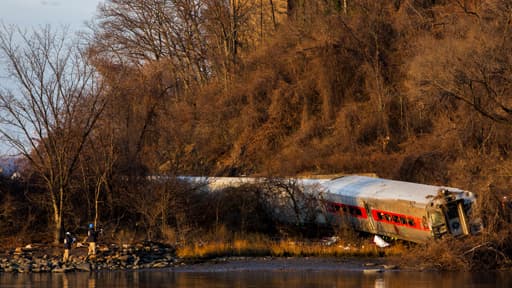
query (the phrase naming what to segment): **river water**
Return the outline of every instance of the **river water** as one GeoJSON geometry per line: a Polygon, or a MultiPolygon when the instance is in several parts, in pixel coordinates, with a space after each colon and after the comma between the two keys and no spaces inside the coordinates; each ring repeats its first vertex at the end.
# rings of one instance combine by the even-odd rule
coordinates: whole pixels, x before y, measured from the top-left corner
{"type": "Polygon", "coordinates": [[[101,287],[210,287],[220,288],[229,287],[319,287],[369,287],[376,288],[391,287],[395,288],[406,287],[422,288],[427,287],[476,287],[480,288],[495,287],[512,287],[512,272],[507,271],[489,272],[422,272],[388,271],[380,273],[369,273],[362,271],[341,271],[337,270],[319,271],[312,270],[274,271],[259,270],[255,271],[215,271],[211,272],[183,271],[178,271],[171,269],[163,269],[161,270],[132,271],[56,273],[22,274],[0,273],[0,287],[61,287],[65,288],[78,287],[86,287],[90,288],[101,287]]]}

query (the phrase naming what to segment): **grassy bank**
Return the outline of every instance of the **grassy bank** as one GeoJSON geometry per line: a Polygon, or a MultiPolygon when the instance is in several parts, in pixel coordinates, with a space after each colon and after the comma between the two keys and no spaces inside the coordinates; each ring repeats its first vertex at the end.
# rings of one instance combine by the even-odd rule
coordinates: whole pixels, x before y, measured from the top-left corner
{"type": "Polygon", "coordinates": [[[239,256],[254,257],[259,256],[292,257],[290,256],[303,257],[311,256],[320,257],[341,257],[345,256],[362,257],[397,256],[405,252],[407,248],[399,243],[385,249],[378,248],[376,245],[368,241],[357,244],[347,243],[340,241],[325,240],[323,241],[307,241],[292,239],[273,240],[262,236],[250,236],[248,237],[239,237],[226,241],[197,241],[192,243],[188,243],[177,248],[177,256],[184,259],[206,259],[229,256],[239,256]]]}

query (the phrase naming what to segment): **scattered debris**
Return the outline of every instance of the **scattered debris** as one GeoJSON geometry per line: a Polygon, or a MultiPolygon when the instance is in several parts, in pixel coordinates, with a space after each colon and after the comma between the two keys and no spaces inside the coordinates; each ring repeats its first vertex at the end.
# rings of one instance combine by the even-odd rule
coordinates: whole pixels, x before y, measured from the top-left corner
{"type": "Polygon", "coordinates": [[[327,237],[322,239],[322,244],[326,246],[330,246],[337,243],[340,239],[338,236],[330,236],[332,237],[327,237]]]}
{"type": "Polygon", "coordinates": [[[377,235],[375,235],[373,241],[378,247],[382,248],[386,248],[387,247],[391,245],[388,243],[379,236],[377,235]]]}

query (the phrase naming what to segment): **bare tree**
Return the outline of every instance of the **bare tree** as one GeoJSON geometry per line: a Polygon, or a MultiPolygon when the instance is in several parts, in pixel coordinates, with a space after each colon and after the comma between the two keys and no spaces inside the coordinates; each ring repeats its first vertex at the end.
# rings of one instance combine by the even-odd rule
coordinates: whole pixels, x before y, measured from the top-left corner
{"type": "Polygon", "coordinates": [[[268,179],[264,184],[271,204],[274,205],[273,212],[278,220],[293,224],[299,227],[311,223],[315,221],[320,208],[319,203],[319,197],[315,187],[307,187],[299,182],[297,179],[280,179],[268,179]],[[306,190],[310,190],[308,194],[306,190]]]}
{"type": "MultiPolygon", "coordinates": [[[[104,116],[108,113],[103,112],[103,116],[97,121],[97,128],[91,133],[89,141],[80,156],[78,166],[81,176],[80,182],[77,186],[83,191],[82,195],[87,199],[81,199],[86,201],[88,205],[87,210],[87,218],[92,220],[96,228],[101,220],[101,218],[104,214],[101,208],[106,207],[113,207],[112,179],[115,171],[114,166],[120,154],[115,149],[114,140],[116,136],[109,119],[104,116]]],[[[82,202],[82,208],[84,203],[82,202]]]]}
{"type": "Polygon", "coordinates": [[[205,27],[209,34],[213,36],[208,39],[208,46],[210,49],[210,57],[212,62],[215,63],[214,68],[220,70],[219,74],[223,76],[226,81],[236,64],[240,55],[241,47],[247,46],[248,39],[256,32],[250,28],[257,29],[249,24],[251,17],[255,16],[258,11],[256,1],[244,0],[204,0],[206,8],[204,14],[206,22],[205,27]]]}
{"type": "Polygon", "coordinates": [[[416,85],[412,91],[417,91],[420,98],[433,95],[442,100],[455,99],[466,104],[485,117],[495,122],[509,125],[512,124],[512,103],[509,98],[512,90],[512,47],[510,39],[512,35],[510,27],[512,8],[509,1],[498,0],[482,3],[469,13],[467,6],[458,1],[456,7],[466,13],[454,20],[450,14],[437,16],[440,20],[452,24],[438,37],[426,36],[418,41],[422,45],[410,66],[410,73],[416,85]]]}
{"type": "Polygon", "coordinates": [[[163,134],[175,119],[177,114],[182,116],[182,108],[185,102],[194,102],[195,93],[209,78],[212,73],[207,58],[206,37],[202,19],[203,1],[187,0],[153,0],[147,1],[107,0],[98,10],[97,21],[93,27],[94,37],[90,43],[94,56],[94,64],[108,84],[112,108],[112,124],[117,132],[114,144],[121,155],[118,160],[125,163],[126,170],[138,171],[138,174],[147,168],[151,169],[160,166],[162,161],[158,154],[164,149],[157,149],[158,142],[167,136],[163,134]],[[165,123],[160,128],[158,123],[165,123]]]}
{"type": "Polygon", "coordinates": [[[13,147],[30,162],[33,169],[39,174],[47,190],[47,201],[52,213],[54,242],[60,241],[63,214],[69,194],[69,184],[77,165],[78,160],[101,112],[105,103],[101,96],[102,87],[93,68],[86,61],[86,53],[75,43],[71,40],[66,29],[56,33],[49,27],[44,27],[29,33],[11,26],[4,26],[0,27],[0,57],[7,65],[9,79],[0,91],[0,135],[13,147]]]}
{"type": "Polygon", "coordinates": [[[208,79],[210,71],[207,66],[206,57],[206,44],[201,15],[203,7],[202,1],[184,0],[109,0],[100,6],[97,24],[93,27],[95,31],[94,46],[99,53],[117,63],[128,63],[138,65],[154,61],[169,60],[169,68],[179,81],[179,85],[185,90],[208,79]]]}

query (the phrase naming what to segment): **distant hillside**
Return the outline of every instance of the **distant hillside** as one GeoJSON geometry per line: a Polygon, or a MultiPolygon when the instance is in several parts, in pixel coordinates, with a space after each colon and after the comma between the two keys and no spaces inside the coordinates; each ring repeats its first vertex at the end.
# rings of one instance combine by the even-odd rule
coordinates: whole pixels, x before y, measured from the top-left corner
{"type": "Polygon", "coordinates": [[[3,156],[5,157],[0,157],[0,173],[2,176],[9,177],[15,172],[18,171],[18,163],[19,159],[15,157],[7,157],[3,156]]]}

